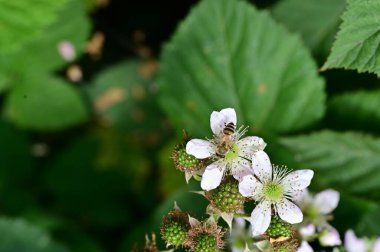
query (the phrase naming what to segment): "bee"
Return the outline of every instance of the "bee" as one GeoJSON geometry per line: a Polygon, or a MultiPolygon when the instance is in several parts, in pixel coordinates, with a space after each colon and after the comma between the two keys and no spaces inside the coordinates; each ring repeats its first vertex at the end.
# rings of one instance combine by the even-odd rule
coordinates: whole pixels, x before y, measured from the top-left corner
{"type": "Polygon", "coordinates": [[[216,155],[219,157],[224,158],[225,156],[231,148],[231,143],[233,140],[236,127],[234,124],[235,123],[229,122],[224,128],[221,135],[217,141],[216,155]]]}

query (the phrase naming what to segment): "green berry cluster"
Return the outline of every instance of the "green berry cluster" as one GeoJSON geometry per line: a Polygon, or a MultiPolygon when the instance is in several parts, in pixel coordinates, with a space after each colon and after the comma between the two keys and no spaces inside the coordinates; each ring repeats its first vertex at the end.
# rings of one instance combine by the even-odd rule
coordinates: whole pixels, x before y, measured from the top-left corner
{"type": "Polygon", "coordinates": [[[176,168],[181,171],[184,172],[192,172],[197,171],[204,167],[204,162],[205,161],[196,159],[194,156],[187,153],[184,145],[178,145],[174,150],[171,157],[173,160],[176,168]]]}
{"type": "Polygon", "coordinates": [[[172,245],[176,247],[182,245],[185,240],[187,236],[188,229],[186,225],[187,224],[181,223],[183,222],[171,221],[173,222],[169,222],[164,225],[162,234],[163,238],[166,242],[168,245],[172,245]]]}
{"type": "Polygon", "coordinates": [[[217,208],[223,212],[230,213],[235,213],[240,210],[244,207],[245,198],[239,193],[238,184],[237,180],[231,179],[227,179],[229,180],[224,181],[221,185],[211,192],[209,197],[212,204],[217,208]]]}
{"type": "Polygon", "coordinates": [[[178,163],[184,167],[193,167],[198,165],[199,161],[198,159],[197,159],[193,156],[189,154],[185,151],[186,150],[182,148],[178,150],[178,163]]]}
{"type": "Polygon", "coordinates": [[[266,232],[267,235],[274,238],[282,236],[283,237],[291,237],[292,233],[292,225],[281,220],[279,217],[275,216],[273,217],[272,217],[270,225],[266,232]]]}
{"type": "Polygon", "coordinates": [[[204,234],[199,234],[195,240],[196,240],[196,244],[194,248],[194,252],[213,252],[217,251],[217,242],[215,237],[209,234],[202,233],[204,234]]]}

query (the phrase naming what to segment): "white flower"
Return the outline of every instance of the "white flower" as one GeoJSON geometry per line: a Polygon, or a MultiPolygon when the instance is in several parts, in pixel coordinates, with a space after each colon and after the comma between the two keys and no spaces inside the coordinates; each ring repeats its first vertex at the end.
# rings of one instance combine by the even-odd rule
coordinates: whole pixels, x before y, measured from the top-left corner
{"type": "Polygon", "coordinates": [[[328,220],[332,218],[331,213],[337,206],[339,202],[340,197],[339,192],[332,189],[327,189],[313,196],[306,190],[305,190],[295,198],[295,201],[305,215],[304,223],[299,229],[302,237],[307,239],[315,234],[309,235],[304,235],[302,231],[307,226],[314,226],[318,233],[314,236],[318,236],[321,246],[332,246],[341,245],[339,234],[335,228],[328,224],[328,220]]]}
{"type": "Polygon", "coordinates": [[[330,215],[333,211],[338,205],[340,197],[339,192],[332,189],[327,189],[313,196],[305,189],[302,194],[299,194],[295,201],[305,214],[306,221],[315,225],[320,228],[323,228],[327,223],[328,219],[332,217],[330,215]]]}
{"type": "Polygon", "coordinates": [[[201,186],[203,190],[211,190],[218,187],[225,173],[232,174],[237,180],[241,179],[244,175],[251,173],[250,163],[249,161],[255,151],[263,150],[267,144],[260,137],[247,137],[242,139],[238,139],[245,133],[246,130],[238,130],[230,135],[226,135],[223,131],[227,125],[231,125],[236,128],[237,119],[235,110],[231,108],[226,108],[219,112],[215,111],[211,113],[210,124],[214,137],[212,140],[194,139],[190,140],[186,146],[186,152],[194,156],[199,159],[203,159],[212,157],[215,161],[206,168],[202,176],[201,186]]]}
{"type": "Polygon", "coordinates": [[[314,251],[312,247],[311,247],[307,241],[302,241],[301,245],[297,250],[297,252],[312,252],[314,251]]]}
{"type": "Polygon", "coordinates": [[[347,252],[379,252],[380,250],[380,238],[376,239],[374,242],[367,239],[362,239],[358,238],[352,230],[348,230],[345,234],[345,238],[344,245],[347,252]]]}
{"type": "Polygon", "coordinates": [[[322,246],[326,247],[331,246],[329,247],[341,245],[342,243],[340,238],[339,233],[335,228],[329,225],[324,229],[323,230],[319,236],[319,242],[322,246]]]}
{"type": "Polygon", "coordinates": [[[272,207],[281,219],[291,224],[300,223],[303,219],[303,215],[299,207],[291,201],[298,193],[309,185],[314,174],[313,170],[298,170],[289,173],[287,170],[277,167],[272,167],[270,160],[266,153],[262,151],[257,151],[252,159],[252,164],[254,175],[248,175],[243,178],[239,184],[239,190],[242,195],[246,197],[250,197],[259,202],[251,214],[252,234],[255,236],[262,234],[266,231],[270,224],[271,219],[272,207]]]}
{"type": "Polygon", "coordinates": [[[300,234],[303,238],[306,238],[314,236],[316,232],[316,228],[315,225],[311,224],[309,224],[307,225],[301,226],[298,230],[300,234]]]}

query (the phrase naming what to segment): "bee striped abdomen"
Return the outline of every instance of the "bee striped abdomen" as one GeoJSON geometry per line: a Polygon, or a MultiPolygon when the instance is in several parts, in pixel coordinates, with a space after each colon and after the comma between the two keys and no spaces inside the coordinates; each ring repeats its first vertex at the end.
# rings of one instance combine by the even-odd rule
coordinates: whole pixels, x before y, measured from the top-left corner
{"type": "Polygon", "coordinates": [[[223,132],[226,135],[233,135],[231,134],[235,133],[235,127],[234,123],[231,122],[229,123],[224,127],[223,132]]]}

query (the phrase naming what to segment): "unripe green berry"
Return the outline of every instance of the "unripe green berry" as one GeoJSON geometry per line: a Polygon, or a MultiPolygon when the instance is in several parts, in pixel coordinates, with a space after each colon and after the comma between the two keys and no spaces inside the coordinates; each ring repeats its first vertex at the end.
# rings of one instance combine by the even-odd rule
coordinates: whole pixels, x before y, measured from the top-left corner
{"type": "Polygon", "coordinates": [[[194,248],[194,252],[213,252],[217,251],[217,242],[215,237],[209,234],[200,234],[196,237],[195,241],[196,243],[194,248]]]}
{"type": "Polygon", "coordinates": [[[180,149],[178,152],[178,158],[180,165],[184,166],[185,167],[190,167],[195,165],[200,161],[197,159],[193,156],[189,154],[188,155],[184,149],[180,149]]]}
{"type": "Polygon", "coordinates": [[[292,225],[288,223],[285,222],[278,217],[277,216],[273,216],[275,217],[272,217],[271,222],[269,227],[266,231],[266,234],[270,237],[274,238],[282,236],[283,237],[290,237],[292,234],[292,225]]]}
{"type": "Polygon", "coordinates": [[[179,246],[185,241],[187,234],[188,230],[185,224],[184,223],[178,222],[172,221],[174,222],[169,222],[164,225],[162,234],[163,238],[166,242],[168,245],[179,246]]]}
{"type": "Polygon", "coordinates": [[[223,182],[215,189],[208,193],[208,197],[212,205],[223,212],[230,213],[235,213],[244,208],[245,197],[244,197],[239,193],[238,182],[234,179],[228,179],[223,182]]]}
{"type": "Polygon", "coordinates": [[[173,209],[163,218],[161,226],[161,235],[164,241],[166,242],[167,246],[172,246],[177,247],[183,245],[183,244],[187,237],[190,226],[188,219],[187,214],[182,212],[178,209],[173,209]]]}
{"type": "Polygon", "coordinates": [[[204,167],[205,165],[204,160],[200,160],[195,158],[194,156],[187,153],[185,149],[185,146],[181,145],[177,145],[175,149],[172,154],[172,158],[177,169],[183,172],[192,172],[197,171],[204,167]]]}

